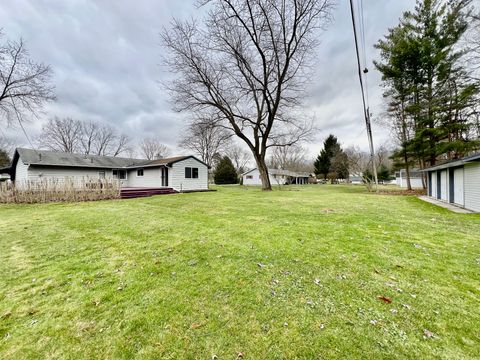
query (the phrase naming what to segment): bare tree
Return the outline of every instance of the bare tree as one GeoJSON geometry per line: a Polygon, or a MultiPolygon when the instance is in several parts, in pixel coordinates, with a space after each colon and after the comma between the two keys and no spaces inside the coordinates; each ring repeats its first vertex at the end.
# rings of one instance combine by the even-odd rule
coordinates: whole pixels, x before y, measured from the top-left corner
{"type": "Polygon", "coordinates": [[[345,149],[344,152],[348,158],[348,165],[350,173],[358,175],[363,174],[365,170],[370,168],[370,156],[367,152],[360,150],[360,148],[356,146],[352,146],[345,149]]]}
{"type": "Polygon", "coordinates": [[[146,159],[151,160],[162,158],[169,156],[170,152],[167,146],[161,143],[155,138],[144,138],[140,143],[140,148],[143,155],[146,159]]]}
{"type": "Polygon", "coordinates": [[[232,134],[224,128],[213,123],[204,118],[203,121],[194,122],[190,124],[184,133],[180,141],[179,146],[185,149],[188,149],[196,153],[207,165],[212,166],[213,164],[215,155],[221,153],[225,149],[226,141],[231,138],[232,134]]]}
{"type": "Polygon", "coordinates": [[[121,155],[122,153],[126,153],[128,154],[130,153],[128,144],[129,146],[130,139],[127,135],[121,134],[116,137],[116,140],[112,147],[111,154],[111,155],[115,157],[121,155]]]}
{"type": "Polygon", "coordinates": [[[92,153],[98,137],[97,133],[98,129],[98,124],[94,122],[90,121],[82,122],[82,135],[80,140],[81,150],[83,153],[88,154],[92,153]]]}
{"type": "Polygon", "coordinates": [[[306,157],[306,151],[303,147],[298,144],[293,144],[295,145],[289,146],[277,147],[273,148],[272,154],[269,162],[271,167],[288,170],[295,171],[312,171],[311,165],[307,164],[306,157]]]}
{"type": "Polygon", "coordinates": [[[95,130],[95,134],[92,139],[90,153],[102,156],[117,156],[128,150],[128,146],[130,139],[128,136],[122,134],[118,134],[116,130],[107,124],[91,123],[93,124],[84,129],[83,138],[85,139],[92,136],[92,126],[95,130]],[[90,130],[86,132],[85,130],[90,130]]]}
{"type": "Polygon", "coordinates": [[[79,152],[104,156],[117,156],[128,150],[128,144],[130,140],[127,136],[119,134],[111,127],[107,125],[102,125],[95,122],[84,122],[68,118],[60,118],[56,117],[47,121],[47,124],[43,127],[39,142],[41,146],[53,150],[66,152],[70,153],[79,152]]]}
{"type": "Polygon", "coordinates": [[[235,167],[238,174],[242,174],[246,169],[247,164],[251,161],[251,153],[240,146],[236,144],[233,144],[225,148],[225,152],[226,156],[230,158],[232,162],[235,167]]]}
{"type": "Polygon", "coordinates": [[[165,62],[178,77],[168,86],[178,111],[202,112],[206,110],[217,113],[210,122],[230,130],[246,143],[253,155],[261,176],[263,190],[271,190],[266,161],[267,149],[273,146],[288,146],[296,143],[308,134],[311,129],[308,122],[300,120],[293,110],[300,104],[312,55],[318,42],[318,30],[323,29],[330,19],[333,0],[202,0],[201,4],[210,6],[204,26],[199,26],[194,22],[173,21],[172,30],[161,33],[163,40],[171,55],[165,62]],[[288,143],[280,143],[280,139],[288,139],[288,143]]]}
{"type": "Polygon", "coordinates": [[[29,57],[28,52],[22,39],[18,41],[7,41],[0,45],[0,111],[4,113],[7,123],[10,124],[14,121],[22,122],[24,119],[24,115],[28,112],[35,115],[45,102],[55,100],[54,88],[50,83],[52,72],[50,66],[32,61],[29,57]]]}
{"type": "Polygon", "coordinates": [[[40,145],[51,150],[72,153],[79,151],[80,140],[82,135],[82,124],[80,121],[69,118],[62,118],[56,117],[50,120],[43,126],[40,138],[40,145]]]}

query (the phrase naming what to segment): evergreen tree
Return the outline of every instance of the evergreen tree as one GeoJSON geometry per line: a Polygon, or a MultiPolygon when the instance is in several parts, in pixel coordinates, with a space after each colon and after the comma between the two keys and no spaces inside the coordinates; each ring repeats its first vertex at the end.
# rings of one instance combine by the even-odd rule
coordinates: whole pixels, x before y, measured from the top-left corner
{"type": "Polygon", "coordinates": [[[391,123],[401,148],[396,154],[400,157],[408,170],[412,160],[420,167],[434,165],[438,159],[451,159],[463,156],[479,145],[476,138],[471,138],[472,128],[475,124],[473,108],[478,101],[479,85],[469,77],[463,61],[464,52],[459,49],[459,43],[468,27],[467,17],[469,13],[467,9],[468,1],[457,1],[443,2],[439,0],[418,0],[414,12],[405,12],[399,25],[391,29],[385,39],[379,41],[376,46],[381,51],[381,61],[375,62],[376,68],[381,72],[391,123]]]}
{"type": "Polygon", "coordinates": [[[315,173],[317,176],[321,175],[326,180],[330,172],[331,168],[332,161],[335,156],[341,149],[340,145],[337,138],[334,135],[330,134],[324,142],[323,148],[320,152],[314,163],[315,173]]]}
{"type": "Polygon", "coordinates": [[[9,165],[11,161],[11,160],[8,154],[5,150],[1,149],[0,150],[0,167],[4,167],[9,165]]]}
{"type": "Polygon", "coordinates": [[[229,157],[225,156],[218,162],[214,174],[214,178],[215,184],[234,184],[238,183],[238,179],[236,170],[232,162],[229,157]]]}

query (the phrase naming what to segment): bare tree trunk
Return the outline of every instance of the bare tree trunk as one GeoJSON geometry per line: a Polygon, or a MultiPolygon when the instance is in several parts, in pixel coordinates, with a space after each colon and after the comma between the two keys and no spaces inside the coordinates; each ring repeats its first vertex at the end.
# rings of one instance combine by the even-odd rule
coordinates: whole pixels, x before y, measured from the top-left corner
{"type": "Polygon", "coordinates": [[[407,189],[408,190],[412,190],[410,175],[410,172],[408,160],[408,155],[406,149],[404,152],[405,167],[406,171],[407,189]]]}
{"type": "Polygon", "coordinates": [[[261,182],[262,182],[262,190],[265,191],[271,191],[272,189],[268,172],[268,169],[265,161],[265,157],[264,156],[255,154],[255,158],[258,170],[259,170],[261,182]]]}

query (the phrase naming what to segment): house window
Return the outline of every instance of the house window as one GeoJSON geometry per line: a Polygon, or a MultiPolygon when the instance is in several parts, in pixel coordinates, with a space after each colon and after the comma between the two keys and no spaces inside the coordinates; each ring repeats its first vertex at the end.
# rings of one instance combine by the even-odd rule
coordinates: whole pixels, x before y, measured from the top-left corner
{"type": "Polygon", "coordinates": [[[137,172],[137,176],[139,177],[143,177],[144,175],[144,169],[138,169],[137,172]]]}
{"type": "Polygon", "coordinates": [[[198,178],[198,168],[185,167],[185,178],[198,178]]]}
{"type": "Polygon", "coordinates": [[[105,179],[105,171],[99,171],[99,178],[101,179],[105,179]]]}
{"type": "Polygon", "coordinates": [[[252,175],[248,175],[247,174],[246,179],[253,179],[253,176],[252,175]]]}
{"type": "Polygon", "coordinates": [[[124,180],[126,179],[126,170],[122,170],[117,169],[113,170],[113,177],[117,179],[124,180]]]}

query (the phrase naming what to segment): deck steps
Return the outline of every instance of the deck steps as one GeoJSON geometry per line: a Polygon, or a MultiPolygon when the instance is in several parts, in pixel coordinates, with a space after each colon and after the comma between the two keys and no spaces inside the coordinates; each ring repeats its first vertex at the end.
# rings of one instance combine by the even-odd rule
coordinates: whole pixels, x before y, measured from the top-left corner
{"type": "Polygon", "coordinates": [[[155,195],[160,195],[173,194],[178,192],[172,188],[162,187],[164,188],[122,188],[120,192],[120,198],[125,199],[143,197],[149,197],[155,195]]]}

